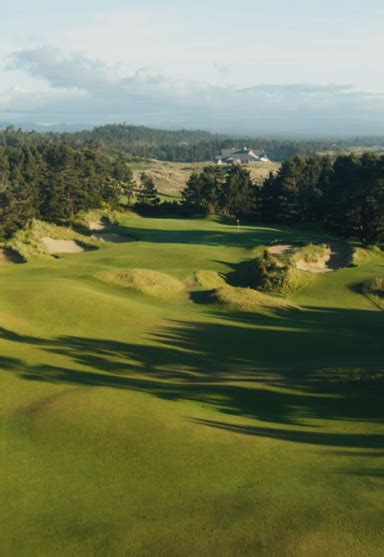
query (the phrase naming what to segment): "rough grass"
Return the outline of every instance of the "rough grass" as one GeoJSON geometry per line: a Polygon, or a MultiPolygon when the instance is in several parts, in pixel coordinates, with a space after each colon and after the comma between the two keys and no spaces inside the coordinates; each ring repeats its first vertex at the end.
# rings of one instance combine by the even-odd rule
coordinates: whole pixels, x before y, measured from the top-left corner
{"type": "Polygon", "coordinates": [[[214,302],[231,309],[244,312],[273,312],[277,310],[299,309],[293,304],[291,304],[283,299],[271,296],[268,295],[250,288],[244,288],[228,286],[215,289],[212,293],[211,300],[214,302]]]}
{"type": "Polygon", "coordinates": [[[23,260],[27,262],[51,260],[52,258],[47,247],[41,239],[47,237],[57,240],[71,240],[75,241],[86,249],[91,249],[99,246],[98,242],[91,238],[78,233],[71,228],[59,226],[34,219],[29,226],[17,232],[11,240],[7,242],[6,246],[18,253],[23,260]]]}
{"type": "Polygon", "coordinates": [[[329,250],[329,246],[325,244],[316,244],[310,243],[310,244],[296,248],[290,257],[290,261],[297,262],[298,260],[302,260],[308,263],[315,263],[326,255],[329,250]]]}
{"type": "Polygon", "coordinates": [[[358,247],[353,248],[350,262],[350,266],[359,266],[369,262],[376,256],[380,256],[382,250],[377,246],[372,246],[368,248],[358,247]]]}
{"type": "Polygon", "coordinates": [[[255,259],[244,262],[237,267],[237,270],[229,275],[229,279],[231,283],[237,286],[244,286],[256,289],[263,292],[286,296],[295,294],[310,283],[313,279],[314,275],[310,273],[297,269],[296,264],[288,255],[283,255],[278,257],[270,254],[264,249],[263,255],[259,255],[255,259]]]}
{"type": "Polygon", "coordinates": [[[89,229],[90,222],[96,222],[101,220],[105,221],[108,225],[113,226],[118,226],[121,221],[127,214],[120,211],[113,210],[107,209],[97,209],[90,211],[78,213],[71,223],[75,226],[86,229],[89,229]]]}
{"type": "Polygon", "coordinates": [[[96,276],[101,280],[122,287],[131,289],[149,296],[166,299],[174,299],[180,297],[184,290],[184,286],[182,282],[175,278],[167,274],[160,272],[147,269],[126,269],[128,270],[111,271],[99,273],[96,276]]]}
{"type": "Polygon", "coordinates": [[[379,277],[376,277],[367,281],[363,285],[362,290],[365,296],[376,305],[381,309],[384,310],[384,277],[383,276],[379,277]]]}
{"type": "Polygon", "coordinates": [[[224,278],[218,273],[214,271],[207,271],[201,270],[193,273],[192,277],[188,278],[186,282],[189,288],[198,287],[202,289],[209,290],[222,287],[226,285],[224,278]]]}

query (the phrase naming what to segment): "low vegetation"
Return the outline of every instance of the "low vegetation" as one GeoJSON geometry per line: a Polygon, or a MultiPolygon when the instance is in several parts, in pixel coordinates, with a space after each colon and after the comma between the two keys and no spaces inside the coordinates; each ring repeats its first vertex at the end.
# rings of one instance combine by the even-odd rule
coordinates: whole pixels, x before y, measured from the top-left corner
{"type": "Polygon", "coordinates": [[[182,282],[175,278],[167,274],[160,272],[147,269],[129,269],[125,270],[103,272],[96,275],[101,280],[121,287],[128,288],[152,297],[167,299],[171,299],[178,298],[184,291],[184,286],[182,282]]]}
{"type": "Polygon", "coordinates": [[[330,256],[330,247],[324,244],[310,244],[304,246],[286,245],[275,244],[270,247],[261,246],[255,251],[255,257],[236,265],[234,271],[228,274],[228,280],[232,285],[246,287],[279,295],[292,295],[308,285],[313,279],[315,274],[330,271],[326,264],[330,256]]]}
{"type": "Polygon", "coordinates": [[[297,309],[297,306],[288,302],[281,298],[273,297],[266,294],[250,288],[245,288],[228,286],[224,286],[213,290],[211,297],[211,301],[227,308],[243,312],[275,312],[281,310],[288,310],[297,309]]]}
{"type": "Polygon", "coordinates": [[[191,288],[197,287],[206,290],[210,290],[222,287],[226,285],[225,279],[218,273],[214,271],[207,271],[201,270],[194,273],[191,278],[187,282],[188,286],[191,288]]]}
{"type": "MultiPolygon", "coordinates": [[[[79,247],[79,251],[84,251],[99,248],[99,243],[94,238],[83,235],[68,227],[63,227],[37,220],[33,220],[23,229],[18,231],[9,241],[5,242],[5,246],[19,255],[24,261],[29,262],[47,259],[51,259],[51,255],[56,253],[71,252],[70,245],[79,247]],[[64,249],[57,252],[53,247],[56,242],[67,242],[68,250],[64,249]]],[[[61,245],[65,248],[65,243],[61,245]]]]}
{"type": "Polygon", "coordinates": [[[366,297],[381,309],[384,310],[384,276],[376,277],[365,282],[362,289],[363,292],[366,297]]]}

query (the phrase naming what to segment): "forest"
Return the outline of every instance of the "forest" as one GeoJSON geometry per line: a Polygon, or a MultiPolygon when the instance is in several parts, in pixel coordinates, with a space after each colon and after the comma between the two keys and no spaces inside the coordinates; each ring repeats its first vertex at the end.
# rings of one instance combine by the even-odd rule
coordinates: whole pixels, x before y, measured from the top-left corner
{"type": "Polygon", "coordinates": [[[85,145],[103,147],[107,152],[118,153],[124,152],[130,158],[151,158],[163,161],[182,162],[200,162],[212,160],[214,156],[220,154],[222,149],[247,147],[266,152],[271,160],[280,162],[298,155],[306,155],[329,152],[338,154],[358,148],[384,148],[384,137],[361,137],[334,139],[316,139],[276,137],[250,137],[228,136],[221,134],[216,134],[201,130],[166,130],[150,128],[142,126],[134,126],[122,123],[100,126],[93,129],[75,132],[41,132],[16,130],[11,126],[0,131],[0,144],[31,143],[50,141],[58,141],[66,143],[74,147],[81,147],[85,145]]]}
{"type": "Polygon", "coordinates": [[[384,242],[384,158],[370,152],[359,156],[353,154],[340,156],[334,159],[329,156],[314,155],[305,157],[298,156],[284,162],[277,173],[272,174],[261,184],[253,183],[249,171],[237,165],[229,168],[207,167],[198,175],[192,175],[183,192],[184,203],[195,207],[196,212],[228,214],[238,216],[244,216],[255,221],[288,225],[308,223],[320,223],[337,233],[346,237],[356,237],[367,243],[377,243],[384,242]]]}
{"type": "MultiPolygon", "coordinates": [[[[246,218],[258,222],[284,224],[319,223],[346,237],[356,237],[367,243],[384,242],[384,157],[371,151],[361,155],[353,154],[335,156],[319,155],[295,156],[284,161],[277,173],[271,173],[263,183],[254,183],[248,170],[242,166],[222,167],[208,166],[199,173],[191,175],[182,194],[182,203],[160,203],[155,184],[145,173],[141,176],[138,195],[134,195],[135,184],[128,163],[130,155],[121,151],[113,153],[105,148],[100,138],[89,137],[89,141],[75,133],[70,142],[66,136],[30,133],[8,129],[0,134],[0,235],[6,239],[34,218],[55,222],[68,222],[81,211],[102,207],[117,208],[123,204],[145,212],[158,213],[207,214],[212,213],[246,218]]],[[[110,132],[114,138],[115,126],[105,126],[103,132],[110,132]]],[[[184,132],[192,135],[199,132],[184,132]]],[[[148,132],[147,142],[152,135],[148,132]]]]}
{"type": "Polygon", "coordinates": [[[128,200],[133,189],[132,174],[121,156],[112,158],[100,149],[88,147],[75,148],[63,142],[38,141],[22,144],[6,145],[0,148],[0,235],[4,240],[33,219],[37,218],[51,222],[68,222],[79,212],[104,206],[117,208],[123,195],[128,200]]]}

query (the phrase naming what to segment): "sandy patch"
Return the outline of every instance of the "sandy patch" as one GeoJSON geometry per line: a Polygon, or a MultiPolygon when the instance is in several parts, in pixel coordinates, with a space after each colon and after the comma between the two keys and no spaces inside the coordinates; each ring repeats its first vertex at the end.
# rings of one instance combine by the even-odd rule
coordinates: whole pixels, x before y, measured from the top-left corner
{"type": "MultiPolygon", "coordinates": [[[[312,261],[304,258],[299,258],[294,261],[295,266],[299,270],[314,273],[326,273],[334,271],[344,267],[348,265],[349,249],[347,246],[333,242],[324,251],[323,255],[312,261]]],[[[299,247],[287,244],[281,244],[268,247],[268,252],[272,255],[279,257],[293,255],[298,248],[299,247]]]]}
{"type": "Polygon", "coordinates": [[[286,255],[290,253],[294,250],[294,246],[286,244],[282,244],[278,245],[272,246],[268,248],[268,251],[271,255],[278,256],[286,255]]]}
{"type": "Polygon", "coordinates": [[[24,261],[20,255],[16,252],[8,248],[2,248],[4,249],[0,249],[0,265],[7,264],[23,263],[24,261]]]}
{"type": "Polygon", "coordinates": [[[102,218],[97,221],[92,221],[88,223],[89,225],[89,229],[92,231],[101,231],[105,229],[107,224],[107,222],[105,218],[102,218]]]}
{"type": "Polygon", "coordinates": [[[327,248],[323,256],[315,261],[307,261],[304,259],[299,259],[295,262],[298,270],[314,273],[323,273],[332,272],[334,269],[329,266],[330,261],[332,256],[332,252],[330,248],[327,248]]]}
{"type": "Polygon", "coordinates": [[[74,240],[60,240],[54,239],[47,237],[43,237],[42,241],[46,248],[49,254],[74,253],[81,253],[85,251],[84,247],[83,247],[74,240]]]}

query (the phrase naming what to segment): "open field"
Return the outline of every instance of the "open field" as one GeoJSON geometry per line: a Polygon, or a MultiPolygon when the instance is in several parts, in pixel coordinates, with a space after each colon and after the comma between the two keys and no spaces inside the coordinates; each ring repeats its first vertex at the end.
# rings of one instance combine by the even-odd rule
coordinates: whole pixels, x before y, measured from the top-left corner
{"type": "MultiPolygon", "coordinates": [[[[162,198],[171,201],[180,197],[180,193],[184,188],[186,183],[193,172],[201,172],[203,168],[214,164],[209,162],[197,163],[178,163],[162,161],[146,161],[142,163],[134,163],[130,165],[133,172],[135,181],[140,184],[140,176],[143,171],[152,178],[162,198]]],[[[255,181],[262,181],[267,177],[270,171],[276,171],[280,165],[272,162],[266,163],[260,163],[245,165],[250,171],[252,176],[255,181]]]]}
{"type": "Polygon", "coordinates": [[[119,229],[136,242],[102,242],[99,249],[16,265],[11,263],[0,266],[0,343],[1,347],[0,456],[0,554],[8,557],[95,556],[186,556],[382,557],[384,544],[384,313],[363,292],[365,284],[384,276],[384,255],[377,251],[364,257],[359,266],[314,275],[309,284],[272,308],[268,297],[257,299],[248,312],[205,298],[204,292],[223,287],[223,276],[252,255],[259,245],[289,246],[298,241],[328,241],[327,237],[315,231],[251,226],[236,227],[213,220],[153,219],[126,214],[119,229]],[[174,296],[165,295],[168,275],[174,296]]]}

